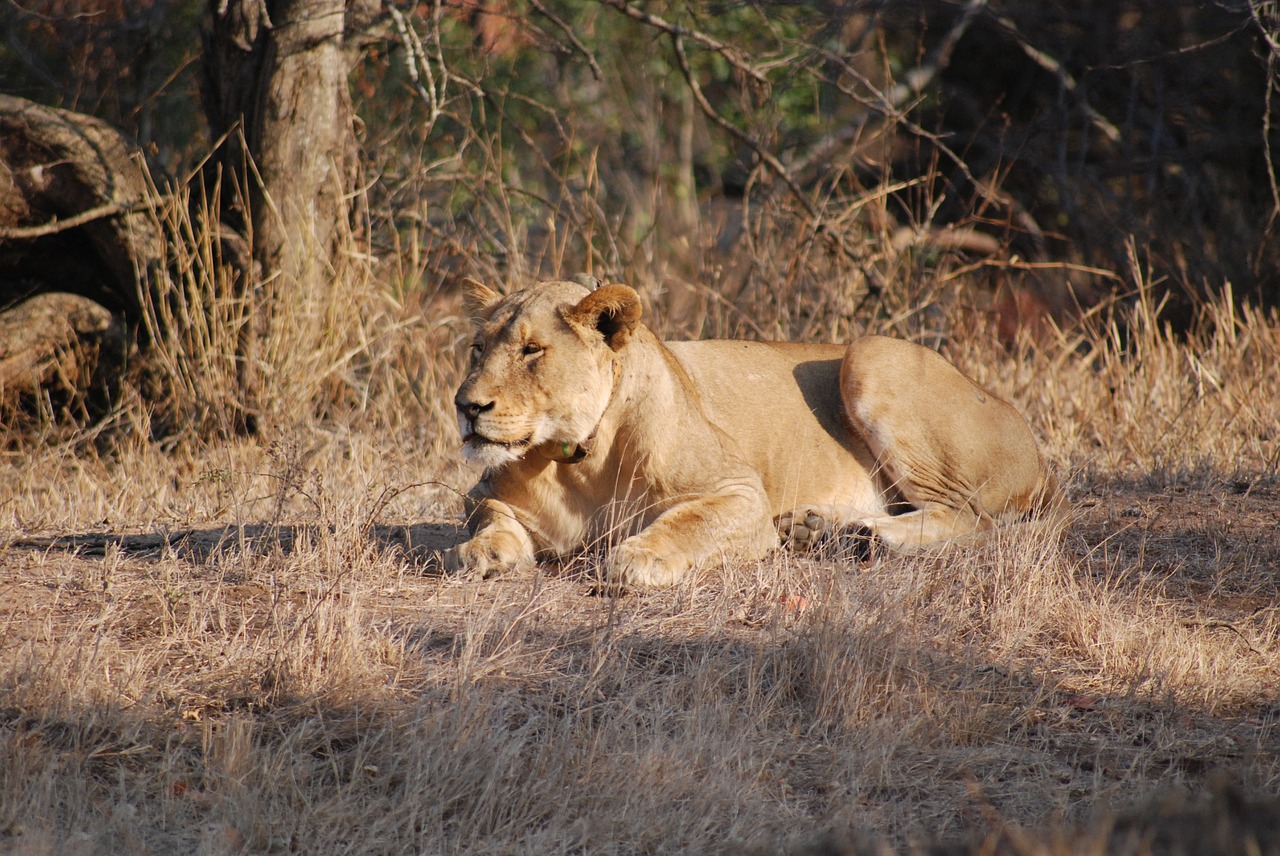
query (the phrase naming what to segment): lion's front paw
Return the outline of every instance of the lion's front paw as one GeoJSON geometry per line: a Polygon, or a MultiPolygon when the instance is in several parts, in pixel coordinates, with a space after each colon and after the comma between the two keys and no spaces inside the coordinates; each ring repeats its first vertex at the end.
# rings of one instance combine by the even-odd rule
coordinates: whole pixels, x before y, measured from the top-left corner
{"type": "Polygon", "coordinates": [[[534,567],[534,557],[511,533],[502,532],[491,535],[482,532],[449,551],[445,557],[445,568],[451,572],[459,572],[474,580],[481,580],[500,575],[529,573],[534,567]]]}
{"type": "Polygon", "coordinates": [[[662,554],[642,544],[634,543],[635,539],[628,539],[611,552],[606,563],[606,582],[610,589],[619,590],[629,587],[663,587],[672,585],[680,579],[687,567],[687,563],[662,554]]]}

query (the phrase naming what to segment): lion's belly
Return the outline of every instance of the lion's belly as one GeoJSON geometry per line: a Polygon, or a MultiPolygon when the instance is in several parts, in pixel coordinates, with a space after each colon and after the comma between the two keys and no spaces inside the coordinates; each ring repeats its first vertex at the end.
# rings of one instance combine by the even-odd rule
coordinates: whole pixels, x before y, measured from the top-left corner
{"type": "Polygon", "coordinates": [[[716,340],[666,343],[700,389],[708,418],[736,441],[746,457],[759,469],[775,515],[800,507],[825,507],[848,519],[885,512],[884,494],[873,476],[874,458],[866,445],[849,431],[840,403],[839,372],[844,346],[716,340]]]}

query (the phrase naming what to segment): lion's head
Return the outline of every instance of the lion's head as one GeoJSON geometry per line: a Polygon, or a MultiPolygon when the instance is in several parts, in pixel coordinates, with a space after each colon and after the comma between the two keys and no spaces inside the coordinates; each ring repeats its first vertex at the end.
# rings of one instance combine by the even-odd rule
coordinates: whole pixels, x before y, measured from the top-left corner
{"type": "Polygon", "coordinates": [[[641,309],[638,294],[626,285],[605,285],[593,291],[574,282],[557,281],[540,283],[505,297],[477,282],[472,283],[465,305],[475,324],[468,372],[455,397],[464,458],[489,470],[520,459],[531,449],[541,449],[553,458],[570,459],[591,440],[613,395],[616,354],[626,345],[640,320],[641,309]]]}

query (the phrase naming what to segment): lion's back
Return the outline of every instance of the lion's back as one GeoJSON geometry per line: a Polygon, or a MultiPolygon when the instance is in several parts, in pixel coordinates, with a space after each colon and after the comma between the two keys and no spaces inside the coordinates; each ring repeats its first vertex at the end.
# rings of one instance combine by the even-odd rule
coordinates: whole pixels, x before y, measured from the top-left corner
{"type": "Polygon", "coordinates": [[[869,474],[875,463],[864,442],[851,433],[842,409],[838,379],[845,346],[801,343],[765,343],[736,340],[704,340],[666,343],[695,386],[708,418],[733,439],[760,472],[776,514],[807,504],[836,502],[866,508],[882,504],[869,474]]]}

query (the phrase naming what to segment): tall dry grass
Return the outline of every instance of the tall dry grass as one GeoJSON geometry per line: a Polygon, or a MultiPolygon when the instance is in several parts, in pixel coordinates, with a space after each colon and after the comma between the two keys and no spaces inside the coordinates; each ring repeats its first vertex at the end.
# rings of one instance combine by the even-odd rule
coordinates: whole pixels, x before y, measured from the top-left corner
{"type": "MultiPolygon", "coordinates": [[[[256,437],[240,436],[218,421],[249,405],[243,397],[244,329],[256,310],[212,253],[216,244],[186,198],[165,213],[175,255],[156,304],[155,371],[182,436],[170,445],[149,440],[156,415],[139,397],[125,401],[116,423],[139,427],[96,446],[74,437],[9,453],[0,485],[0,851],[27,853],[557,853],[778,852],[829,832],[872,831],[893,844],[1000,823],[1031,826],[1125,805],[1166,788],[1197,787],[1218,767],[1263,792],[1279,787],[1277,554],[1263,523],[1278,507],[1280,325],[1274,315],[1222,298],[1185,334],[1167,329],[1135,264],[1135,295],[1039,343],[1011,349],[997,342],[972,281],[926,273],[901,258],[884,293],[867,302],[862,266],[761,216],[743,251],[700,284],[659,278],[652,245],[621,253],[661,332],[841,340],[871,330],[926,340],[1026,412],[1080,508],[1064,544],[1028,524],[973,545],[857,561],[849,545],[701,573],[673,590],[614,600],[591,595],[598,556],[542,568],[535,577],[475,583],[440,575],[432,551],[446,543],[471,474],[454,460],[455,430],[448,402],[458,374],[452,344],[467,333],[449,295],[396,290],[413,269],[366,267],[349,293],[299,302],[297,318],[250,356],[268,398],[256,437]],[[1178,530],[1219,526],[1187,552],[1178,530]]],[[[553,265],[565,272],[584,260],[567,250],[553,265]]]]}

